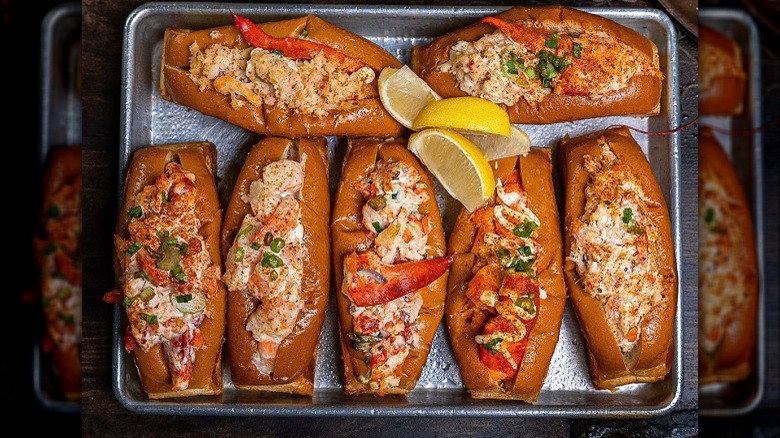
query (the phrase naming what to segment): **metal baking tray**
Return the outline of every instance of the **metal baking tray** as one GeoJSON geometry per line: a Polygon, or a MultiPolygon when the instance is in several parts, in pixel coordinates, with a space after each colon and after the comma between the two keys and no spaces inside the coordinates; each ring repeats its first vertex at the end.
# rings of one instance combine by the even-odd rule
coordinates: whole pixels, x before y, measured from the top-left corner
{"type": "MultiPolygon", "coordinates": [[[[755,231],[759,277],[759,294],[757,314],[757,333],[754,371],[746,381],[735,383],[717,383],[705,385],[699,388],[699,406],[701,415],[714,416],[737,415],[747,413],[759,404],[763,394],[765,378],[765,351],[764,347],[765,329],[764,245],[762,177],[762,135],[758,129],[751,136],[741,135],[732,136],[714,130],[715,135],[730,157],[748,197],[751,202],[755,231]]],[[[743,114],[736,116],[703,116],[700,120],[700,125],[735,131],[743,131],[761,127],[761,50],[758,30],[754,21],[746,12],[736,9],[700,8],[700,22],[729,36],[740,46],[747,75],[745,104],[743,114]]]]}
{"type": "MultiPolygon", "coordinates": [[[[77,91],[76,82],[78,64],[81,53],[81,4],[73,2],[60,5],[48,12],[42,23],[40,70],[40,111],[39,166],[42,171],[50,151],[57,147],[82,144],[81,127],[82,121],[81,98],[77,91]]],[[[40,335],[34,338],[32,356],[33,389],[39,403],[48,409],[60,412],[81,412],[81,402],[65,400],[58,389],[55,374],[48,356],[42,351],[40,335]]]]}
{"type": "MultiPolygon", "coordinates": [[[[475,416],[600,417],[623,418],[649,417],[670,412],[680,398],[682,383],[682,299],[677,309],[673,367],[666,379],[658,383],[629,385],[614,392],[595,390],[589,378],[585,343],[571,308],[566,309],[560,335],[542,392],[534,406],[520,402],[471,399],[467,394],[446,335],[445,323],[440,324],[425,367],[415,389],[408,396],[346,397],[342,390],[342,375],[334,290],[321,335],[315,375],[315,391],[312,398],[281,395],[264,395],[235,389],[231,382],[228,367],[224,366],[225,387],[223,395],[169,400],[148,400],[142,390],[132,357],[123,350],[119,305],[115,309],[113,333],[113,386],[118,400],[131,411],[159,414],[258,415],[291,416],[475,416]]],[[[124,176],[133,151],[146,145],[209,140],[218,146],[219,195],[225,204],[247,152],[260,136],[162,99],[157,92],[163,32],[166,27],[203,28],[231,23],[230,10],[261,22],[313,14],[376,42],[402,61],[407,61],[411,47],[508,8],[498,7],[345,6],[214,4],[201,5],[156,3],[143,5],[129,15],[124,30],[119,187],[123,186],[124,176]]],[[[545,126],[521,125],[536,145],[550,147],[562,136],[586,133],[620,123],[658,132],[679,125],[677,69],[677,35],[670,17],[656,9],[587,8],[583,10],[605,16],[639,31],[657,44],[665,78],[661,114],[654,117],[611,117],[545,126]]],[[[665,136],[635,136],[649,158],[670,207],[678,271],[680,267],[680,160],[678,135],[665,136]]],[[[345,150],[346,138],[329,138],[331,165],[331,189],[335,189],[345,150]]],[[[447,232],[452,226],[459,207],[438,185],[438,199],[447,232]]]]}

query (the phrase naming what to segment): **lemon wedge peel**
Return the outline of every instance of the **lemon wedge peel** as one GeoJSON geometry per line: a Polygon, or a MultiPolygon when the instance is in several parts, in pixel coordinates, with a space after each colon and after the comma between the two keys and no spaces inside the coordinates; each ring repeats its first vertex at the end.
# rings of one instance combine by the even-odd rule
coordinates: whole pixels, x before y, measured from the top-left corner
{"type": "Polygon", "coordinates": [[[445,128],[473,134],[491,134],[509,137],[511,133],[508,113],[500,106],[488,100],[470,96],[443,99],[431,102],[423,107],[413,122],[412,129],[418,131],[429,128],[445,128]]]}

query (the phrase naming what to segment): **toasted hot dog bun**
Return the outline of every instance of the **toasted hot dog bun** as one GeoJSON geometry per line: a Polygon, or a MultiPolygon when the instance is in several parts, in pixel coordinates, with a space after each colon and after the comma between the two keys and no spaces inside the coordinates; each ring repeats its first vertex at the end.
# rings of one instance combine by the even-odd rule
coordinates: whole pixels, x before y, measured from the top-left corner
{"type": "MultiPolygon", "coordinates": [[[[757,314],[759,283],[755,238],[749,202],[738,176],[730,160],[710,129],[702,127],[699,132],[699,180],[700,196],[704,195],[703,187],[710,182],[716,183],[726,191],[729,209],[727,215],[716,219],[724,228],[736,228],[738,241],[730,240],[730,245],[725,251],[730,259],[719,264],[713,269],[741,270],[741,286],[744,301],[739,305],[734,307],[733,314],[727,315],[725,328],[721,342],[713,352],[705,351],[700,340],[699,358],[699,384],[715,382],[731,382],[743,380],[749,376],[752,371],[756,344],[757,314]]],[[[718,296],[725,295],[718,287],[732,287],[727,284],[713,284],[700,278],[699,283],[700,305],[707,294],[718,296]]],[[[708,230],[700,228],[700,246],[709,244],[703,235],[708,230]]],[[[707,275],[705,262],[704,258],[700,262],[699,276],[707,275]]],[[[706,213],[702,211],[704,199],[700,197],[700,218],[706,213]]],[[[706,332],[700,331],[700,339],[707,336],[706,332]]],[[[700,325],[703,319],[700,315],[700,325]]]]}
{"type": "MultiPolygon", "coordinates": [[[[627,87],[595,99],[585,96],[566,95],[550,93],[538,104],[531,104],[521,97],[513,106],[503,105],[509,114],[512,123],[544,124],[612,115],[659,115],[662,78],[654,76],[638,75],[630,80],[627,87]]],[[[536,7],[515,7],[494,16],[510,23],[521,21],[540,21],[581,27],[584,32],[603,32],[648,56],[655,67],[659,66],[658,50],[654,43],[633,30],[600,16],[560,6],[540,6],[536,7]]],[[[450,47],[458,41],[474,42],[496,30],[494,26],[479,22],[442,36],[425,46],[414,46],[409,66],[443,98],[467,95],[459,87],[453,75],[448,72],[437,71],[438,66],[449,59],[450,47]]]]}
{"type": "MultiPolygon", "coordinates": [[[[419,172],[422,182],[428,185],[429,199],[420,205],[419,212],[430,217],[431,228],[428,235],[426,258],[444,256],[446,244],[432,179],[413,154],[407,149],[405,140],[350,139],[334,204],[331,227],[334,273],[340,328],[340,338],[345,377],[344,391],[349,395],[373,393],[368,384],[359,382],[356,376],[365,374],[368,368],[363,353],[354,349],[348,336],[353,330],[353,318],[349,311],[350,299],[341,291],[344,274],[344,257],[352,252],[368,250],[371,243],[362,223],[362,208],[366,202],[361,194],[355,187],[355,183],[363,179],[379,159],[402,161],[419,172]]],[[[422,344],[421,349],[412,349],[402,365],[403,369],[399,385],[387,391],[386,394],[406,394],[414,388],[425,364],[434,336],[443,314],[447,280],[447,272],[427,286],[419,290],[423,302],[418,318],[421,328],[420,333],[422,344]]]]}
{"type": "MultiPolygon", "coordinates": [[[[147,186],[154,183],[169,162],[176,161],[186,170],[194,174],[197,191],[196,210],[202,222],[200,233],[213,263],[220,267],[221,261],[219,239],[222,215],[215,182],[217,159],[216,146],[207,142],[149,146],[136,151],[128,167],[116,231],[117,236],[127,237],[133,198],[147,186]]],[[[199,327],[203,335],[205,348],[196,350],[189,388],[179,391],[172,391],[172,380],[161,344],[154,345],[147,353],[137,347],[132,352],[144,391],[153,399],[162,398],[220,394],[222,390],[221,354],[224,336],[226,297],[224,285],[219,281],[215,295],[207,299],[206,308],[212,316],[203,320],[199,327]]],[[[115,271],[120,291],[122,287],[121,253],[115,252],[115,271]]]]}
{"type": "MultiPolygon", "coordinates": [[[[235,26],[224,26],[194,31],[176,28],[166,28],[163,47],[160,87],[160,94],[163,98],[192,108],[257,133],[293,138],[298,137],[334,135],[347,136],[396,136],[402,132],[403,127],[386,112],[379,99],[378,90],[373,98],[363,100],[358,107],[347,110],[333,111],[323,117],[307,114],[294,113],[271,105],[255,106],[247,102],[239,108],[232,107],[230,95],[223,95],[210,87],[202,91],[189,75],[190,61],[190,46],[196,42],[201,51],[215,44],[231,47],[245,48],[250,47],[240,34],[235,26]]],[[[273,37],[291,37],[298,38],[302,31],[307,31],[306,38],[335,49],[370,66],[378,76],[384,67],[401,68],[401,63],[385,50],[364,38],[333,25],[313,15],[308,15],[299,18],[260,24],[260,28],[273,37]]],[[[373,85],[376,91],[376,78],[373,85]]]]}
{"type": "MultiPolygon", "coordinates": [[[[74,184],[78,186],[80,192],[82,173],[81,146],[54,148],[49,155],[47,164],[44,172],[43,187],[43,211],[41,211],[41,226],[46,219],[47,213],[46,209],[51,205],[53,195],[62,189],[63,185],[74,184]]],[[[56,345],[53,346],[50,352],[54,367],[60,386],[66,399],[71,400],[81,400],[81,380],[82,372],[81,349],[80,340],[76,345],[63,349],[56,345]]],[[[44,235],[44,230],[40,230],[39,234],[35,239],[36,254],[41,275],[41,282],[44,283],[47,279],[42,277],[47,276],[47,256],[44,248],[49,244],[44,235]]]]}
{"type": "Polygon", "coordinates": [[[248,297],[239,291],[228,291],[228,314],[227,335],[232,381],[237,388],[244,389],[312,395],[314,385],[314,371],[318,341],[327,306],[330,284],[329,208],[330,204],[328,185],[327,160],[327,146],[324,138],[291,140],[283,138],[265,138],[253,147],[243,165],[226,211],[222,231],[222,253],[225,260],[240,230],[244,217],[252,212],[251,206],[241,198],[249,194],[251,183],[262,178],[265,166],[278,160],[287,159],[304,162],[304,185],[300,194],[301,218],[304,229],[303,246],[304,267],[302,285],[305,304],[298,317],[295,327],[278,348],[272,376],[262,375],[253,363],[253,355],[257,347],[250,331],[246,330],[246,320],[258,304],[256,300],[248,297]]]}
{"type": "Polygon", "coordinates": [[[539,287],[546,291],[546,298],[541,300],[536,321],[528,337],[528,344],[514,380],[507,385],[492,376],[488,367],[479,358],[479,347],[474,338],[481,333],[489,314],[479,309],[465,294],[473,274],[472,269],[476,256],[471,252],[477,230],[469,212],[462,208],[449,239],[448,252],[456,254],[449,278],[445,312],[452,346],[466,387],[474,398],[507,399],[517,399],[531,403],[535,401],[543,385],[549,364],[557,342],[566,299],[566,290],[562,272],[562,242],[552,177],[552,163],[549,149],[532,148],[527,156],[507,158],[492,162],[495,177],[504,182],[516,168],[519,173],[521,186],[527,194],[527,204],[542,224],[535,232],[536,239],[543,249],[537,262],[539,267],[539,287]]]}
{"type": "Polygon", "coordinates": [[[602,303],[592,295],[592,291],[585,289],[573,261],[566,260],[564,271],[566,282],[574,309],[587,343],[591,378],[597,389],[611,389],[630,383],[654,382],[663,379],[669,371],[672,363],[675,313],[677,298],[677,276],[670,220],[664,197],[647,159],[627,128],[615,128],[580,137],[560,140],[558,147],[559,160],[562,171],[565,197],[564,240],[564,254],[567,258],[573,246],[572,221],[585,213],[585,192],[591,178],[584,167],[586,157],[601,157],[601,149],[597,139],[602,136],[623,166],[633,172],[645,194],[652,202],[647,204],[647,218],[657,226],[658,238],[648,242],[648,251],[656,254],[659,267],[657,280],[662,284],[662,305],[654,307],[645,314],[641,322],[641,335],[634,348],[627,357],[623,355],[611,330],[602,303]]]}
{"type": "Polygon", "coordinates": [[[746,75],[742,63],[742,54],[739,46],[736,42],[725,35],[709,27],[699,24],[699,80],[700,84],[699,103],[699,113],[703,115],[738,115],[742,113],[745,94],[746,75]]]}

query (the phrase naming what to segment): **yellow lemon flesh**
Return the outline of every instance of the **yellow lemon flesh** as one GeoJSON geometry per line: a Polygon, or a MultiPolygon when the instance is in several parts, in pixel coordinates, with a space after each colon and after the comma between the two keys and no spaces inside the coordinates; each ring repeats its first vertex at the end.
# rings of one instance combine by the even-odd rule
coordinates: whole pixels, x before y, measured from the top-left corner
{"type": "Polygon", "coordinates": [[[492,170],[487,160],[481,150],[464,136],[452,130],[432,128],[411,135],[409,141],[409,148],[434,175],[451,196],[462,203],[470,211],[474,211],[485,204],[491,197],[495,189],[495,182],[492,170]]]}
{"type": "Polygon", "coordinates": [[[381,102],[390,115],[397,121],[411,130],[413,121],[424,107],[428,104],[442,98],[432,90],[425,81],[418,77],[407,65],[399,69],[387,67],[383,69],[378,78],[378,86],[381,102]]]}
{"type": "Polygon", "coordinates": [[[478,147],[482,150],[486,158],[490,161],[508,157],[519,156],[526,156],[530,150],[531,144],[528,134],[513,125],[510,129],[511,133],[510,137],[492,134],[480,134],[464,133],[464,136],[474,143],[478,147]]]}

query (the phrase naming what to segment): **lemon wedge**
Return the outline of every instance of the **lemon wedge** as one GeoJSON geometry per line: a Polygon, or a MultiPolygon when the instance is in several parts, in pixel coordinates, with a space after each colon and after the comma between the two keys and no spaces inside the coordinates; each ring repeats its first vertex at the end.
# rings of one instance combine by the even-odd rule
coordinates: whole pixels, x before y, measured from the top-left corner
{"type": "Polygon", "coordinates": [[[529,137],[525,132],[515,126],[511,126],[510,131],[510,137],[506,137],[501,135],[463,133],[463,135],[481,149],[487,160],[491,161],[503,158],[517,156],[526,156],[530,150],[531,144],[529,137]]]}
{"type": "Polygon", "coordinates": [[[378,86],[381,103],[394,119],[411,130],[413,121],[426,104],[442,99],[428,84],[419,77],[406,65],[400,69],[387,67],[383,69],[378,78],[378,86]]]}
{"type": "Polygon", "coordinates": [[[462,203],[468,210],[472,212],[486,203],[491,197],[495,189],[495,182],[493,173],[488,161],[480,149],[464,136],[452,130],[447,129],[431,128],[411,135],[409,139],[409,148],[434,175],[451,196],[462,203]]]}
{"type": "Polygon", "coordinates": [[[445,99],[434,101],[425,105],[414,120],[411,128],[416,131],[428,128],[446,128],[471,133],[494,134],[509,137],[511,124],[507,112],[500,106],[490,101],[476,97],[466,96],[445,99]]]}

